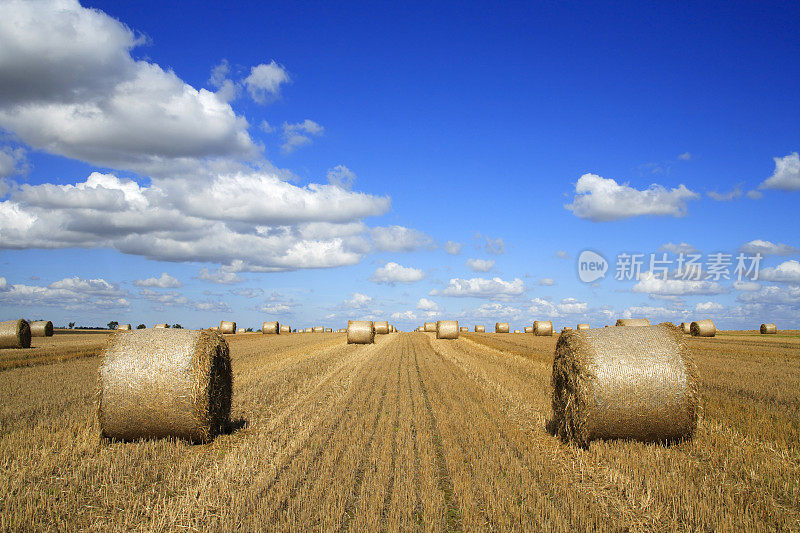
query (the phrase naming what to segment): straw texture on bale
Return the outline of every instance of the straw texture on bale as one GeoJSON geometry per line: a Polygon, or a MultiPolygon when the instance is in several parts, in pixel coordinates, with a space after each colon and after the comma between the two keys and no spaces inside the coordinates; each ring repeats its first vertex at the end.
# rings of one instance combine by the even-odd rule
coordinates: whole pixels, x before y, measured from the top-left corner
{"type": "Polygon", "coordinates": [[[162,324],[158,324],[154,325],[154,329],[166,329],[168,328],[168,324],[164,323],[160,323],[162,324]]]}
{"type": "Polygon", "coordinates": [[[103,355],[99,375],[99,399],[98,416],[103,437],[121,440],[132,440],[144,438],[176,437],[195,442],[208,442],[225,429],[229,420],[232,390],[232,375],[228,344],[219,334],[208,331],[178,329],[152,330],[137,331],[112,337],[103,355]]]}
{"type": "Polygon", "coordinates": [[[279,332],[280,330],[280,334],[289,333],[291,333],[291,326],[287,325],[283,324],[285,325],[280,325],[279,332]]]}
{"type": "Polygon", "coordinates": [[[53,325],[51,321],[33,321],[29,323],[30,328],[32,337],[46,337],[53,336],[53,325]]]}
{"type": "Polygon", "coordinates": [[[22,319],[0,322],[0,348],[29,348],[31,345],[31,331],[29,323],[22,319]]]}
{"type": "Polygon", "coordinates": [[[777,327],[775,323],[768,324],[764,323],[766,324],[761,324],[760,329],[760,333],[763,334],[777,334],[777,327]]]}
{"type": "Polygon", "coordinates": [[[534,335],[539,336],[552,336],[554,332],[552,321],[541,321],[537,320],[533,322],[534,335]]]}
{"type": "Polygon", "coordinates": [[[501,323],[497,322],[495,326],[495,333],[509,333],[510,330],[509,323],[501,323]]]}
{"type": "Polygon", "coordinates": [[[534,330],[533,326],[525,326],[524,329],[524,333],[528,334],[529,333],[533,333],[534,331],[534,330]]]}
{"type": "Polygon", "coordinates": [[[457,339],[459,335],[459,326],[457,321],[449,320],[444,320],[436,322],[436,339],[457,339]]]}
{"type": "Polygon", "coordinates": [[[374,322],[375,333],[378,334],[388,334],[389,332],[389,325],[387,321],[378,321],[374,322]]]}
{"type": "Polygon", "coordinates": [[[690,323],[684,322],[683,321],[680,325],[680,327],[683,333],[686,334],[690,334],[691,332],[690,327],[690,323]]]}
{"type": "Polygon", "coordinates": [[[467,327],[461,327],[460,326],[459,331],[465,333],[469,331],[469,328],[467,327]]]}
{"type": "Polygon", "coordinates": [[[716,327],[714,323],[711,319],[704,319],[706,320],[695,321],[691,323],[690,327],[690,331],[692,336],[706,337],[714,337],[716,333],[716,327]]]}
{"type": "Polygon", "coordinates": [[[357,321],[349,320],[347,327],[347,344],[370,344],[374,343],[375,331],[374,323],[371,321],[357,321]]]}
{"type": "Polygon", "coordinates": [[[227,334],[234,334],[237,330],[236,321],[221,321],[219,328],[220,333],[227,334]]]}
{"type": "Polygon", "coordinates": [[[132,329],[131,324],[121,324],[117,326],[117,330],[122,331],[128,331],[132,329]]]}
{"type": "Polygon", "coordinates": [[[476,332],[485,333],[485,326],[483,325],[477,325],[474,327],[474,331],[476,332]]]}
{"type": "Polygon", "coordinates": [[[276,320],[272,322],[263,322],[262,327],[262,334],[280,334],[282,331],[280,325],[276,320]]]}
{"type": "Polygon", "coordinates": [[[648,319],[618,319],[615,326],[635,326],[639,327],[644,326],[649,326],[651,325],[648,319]]]}
{"type": "Polygon", "coordinates": [[[552,403],[554,413],[553,426],[562,439],[573,441],[585,447],[593,439],[627,438],[645,441],[673,441],[690,437],[696,429],[700,410],[698,376],[688,348],[680,334],[662,326],[631,328],[603,328],[573,332],[561,336],[556,347],[553,366],[552,383],[554,389],[552,403]]]}
{"type": "Polygon", "coordinates": [[[577,324],[576,329],[576,330],[580,331],[582,330],[586,330],[590,329],[590,325],[588,324],[577,324]]]}
{"type": "Polygon", "coordinates": [[[425,322],[424,325],[424,331],[427,332],[435,332],[436,330],[436,322],[425,322]]]}

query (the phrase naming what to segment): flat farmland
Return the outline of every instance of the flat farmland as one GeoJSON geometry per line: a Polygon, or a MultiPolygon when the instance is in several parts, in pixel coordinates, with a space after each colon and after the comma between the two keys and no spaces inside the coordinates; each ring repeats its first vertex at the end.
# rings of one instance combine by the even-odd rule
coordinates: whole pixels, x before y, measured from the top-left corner
{"type": "Polygon", "coordinates": [[[556,337],[507,334],[464,334],[456,341],[437,340],[431,333],[406,333],[377,336],[375,345],[347,345],[344,334],[229,335],[234,373],[233,430],[204,446],[169,440],[101,443],[95,410],[98,357],[87,356],[0,371],[0,530],[153,530],[157,531],[304,530],[346,531],[565,530],[800,530],[800,341],[796,335],[761,337],[739,332],[710,339],[687,338],[701,372],[704,413],[694,440],[670,446],[624,441],[594,441],[586,450],[564,443],[547,432],[546,424],[552,415],[550,377],[556,337]]]}

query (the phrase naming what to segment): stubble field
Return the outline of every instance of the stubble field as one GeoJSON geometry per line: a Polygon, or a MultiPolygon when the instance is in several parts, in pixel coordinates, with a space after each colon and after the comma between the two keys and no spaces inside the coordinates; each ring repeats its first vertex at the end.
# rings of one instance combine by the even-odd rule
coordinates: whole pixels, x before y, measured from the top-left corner
{"type": "Polygon", "coordinates": [[[228,335],[234,368],[233,430],[204,446],[171,440],[110,443],[100,442],[95,399],[99,359],[75,339],[39,352],[36,365],[0,371],[0,530],[312,530],[469,530],[800,530],[800,337],[790,332],[776,337],[733,332],[710,339],[689,339],[701,374],[704,415],[693,440],[670,446],[621,441],[593,442],[587,450],[566,444],[549,434],[552,356],[556,339],[528,335],[464,334],[454,342],[423,333],[380,335],[374,345],[347,345],[344,334],[228,335]],[[59,349],[82,354],[59,362],[59,349]]]}

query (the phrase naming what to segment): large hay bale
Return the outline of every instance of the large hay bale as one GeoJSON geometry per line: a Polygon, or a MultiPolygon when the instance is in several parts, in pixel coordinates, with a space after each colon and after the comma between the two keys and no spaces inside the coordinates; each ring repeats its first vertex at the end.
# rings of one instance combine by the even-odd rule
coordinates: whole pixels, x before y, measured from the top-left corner
{"type": "Polygon", "coordinates": [[[280,325],[280,330],[279,328],[280,334],[282,334],[291,333],[292,331],[291,326],[284,324],[282,325],[280,325]]]}
{"type": "Polygon", "coordinates": [[[680,325],[681,331],[685,334],[690,334],[691,332],[690,327],[690,323],[686,322],[682,322],[680,325]]]}
{"type": "Polygon", "coordinates": [[[371,321],[357,321],[349,320],[347,327],[347,344],[370,344],[374,343],[375,331],[374,323],[371,321]]]}
{"type": "Polygon", "coordinates": [[[766,324],[761,324],[760,329],[760,333],[763,334],[777,334],[777,328],[776,324],[772,323],[768,324],[764,323],[766,324]]]}
{"type": "Polygon", "coordinates": [[[162,324],[158,324],[154,325],[154,329],[166,329],[169,327],[168,324],[164,323],[160,323],[162,324]]]}
{"type": "Polygon", "coordinates": [[[103,436],[120,440],[131,440],[145,438],[178,437],[194,442],[208,442],[225,429],[229,420],[232,390],[232,375],[228,344],[218,333],[202,330],[170,329],[159,330],[151,329],[113,336],[102,358],[100,369],[100,397],[98,415],[103,436]]]}
{"type": "Polygon", "coordinates": [[[591,329],[589,324],[577,324],[576,328],[578,331],[591,329]]]}
{"type": "Polygon", "coordinates": [[[131,324],[119,324],[116,329],[119,331],[128,331],[132,330],[131,324]]]}
{"type": "Polygon", "coordinates": [[[592,439],[627,438],[645,441],[670,441],[690,437],[696,429],[700,409],[698,376],[688,348],[681,335],[662,326],[631,328],[603,328],[573,332],[561,336],[556,347],[553,366],[552,382],[554,390],[552,404],[554,413],[553,426],[562,438],[587,446],[592,439]]]}
{"type": "Polygon", "coordinates": [[[485,333],[485,326],[483,325],[475,325],[474,330],[476,332],[481,333],[485,333]]]}
{"type": "Polygon", "coordinates": [[[375,333],[378,334],[388,334],[389,332],[389,325],[387,321],[376,321],[375,323],[374,321],[375,333]]]}
{"type": "Polygon", "coordinates": [[[262,327],[262,334],[278,334],[282,333],[280,324],[276,320],[271,322],[263,322],[262,327]]]}
{"type": "Polygon", "coordinates": [[[696,321],[692,322],[690,326],[690,331],[692,336],[707,337],[714,337],[716,333],[716,327],[714,323],[711,319],[703,319],[705,320],[696,321]]]}
{"type": "Polygon", "coordinates": [[[495,333],[509,333],[510,330],[509,323],[501,323],[497,322],[495,326],[495,333]]]}
{"type": "Polygon", "coordinates": [[[616,326],[636,327],[647,326],[651,325],[648,319],[617,319],[616,326]]]}
{"type": "Polygon", "coordinates": [[[449,320],[442,320],[436,322],[436,339],[457,339],[459,335],[459,326],[457,321],[449,320]]]}
{"type": "Polygon", "coordinates": [[[552,336],[554,332],[552,321],[543,321],[537,320],[533,322],[534,335],[539,336],[552,336]]]}
{"type": "Polygon", "coordinates": [[[424,331],[427,332],[435,332],[436,330],[436,322],[425,322],[424,325],[424,331]]]}
{"type": "Polygon", "coordinates": [[[236,322],[234,321],[224,321],[224,320],[220,322],[219,330],[221,334],[233,334],[237,331],[236,322]]]}
{"type": "Polygon", "coordinates": [[[29,324],[32,337],[46,337],[53,336],[53,325],[51,321],[33,321],[29,324]]]}
{"type": "Polygon", "coordinates": [[[25,320],[21,319],[0,322],[0,348],[29,348],[31,345],[31,331],[29,323],[25,320]]]}

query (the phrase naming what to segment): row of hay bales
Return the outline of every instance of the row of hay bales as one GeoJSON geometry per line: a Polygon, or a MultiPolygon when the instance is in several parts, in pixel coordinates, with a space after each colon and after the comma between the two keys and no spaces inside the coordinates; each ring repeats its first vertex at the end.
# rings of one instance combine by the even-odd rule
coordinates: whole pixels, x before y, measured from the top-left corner
{"type": "Polygon", "coordinates": [[[374,343],[375,335],[379,335],[393,333],[397,332],[396,328],[385,321],[349,320],[346,330],[339,330],[347,334],[347,344],[370,344],[374,343]]]}
{"type": "Polygon", "coordinates": [[[23,319],[18,319],[0,322],[0,348],[29,348],[31,345],[31,337],[48,337],[52,336],[54,332],[52,321],[35,321],[29,322],[23,319]]]}

